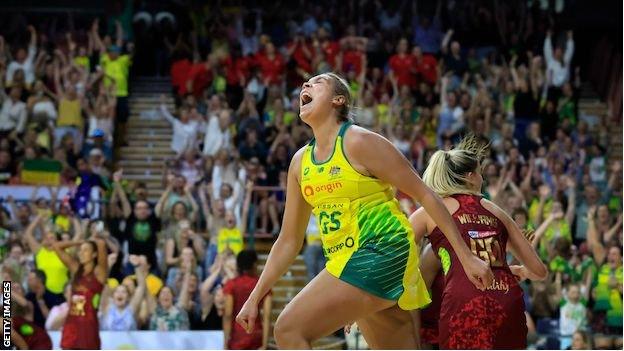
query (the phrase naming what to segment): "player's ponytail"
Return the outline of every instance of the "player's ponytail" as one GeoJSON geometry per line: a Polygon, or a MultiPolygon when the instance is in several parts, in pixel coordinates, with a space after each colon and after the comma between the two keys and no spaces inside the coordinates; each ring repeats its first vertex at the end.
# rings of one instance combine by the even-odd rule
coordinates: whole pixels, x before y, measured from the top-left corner
{"type": "Polygon", "coordinates": [[[480,194],[480,190],[474,190],[468,180],[468,173],[477,171],[479,164],[485,153],[487,145],[482,145],[475,136],[469,135],[462,140],[455,149],[448,151],[439,150],[433,154],[423,175],[423,179],[424,183],[439,195],[443,197],[449,196],[453,194],[480,194]]]}

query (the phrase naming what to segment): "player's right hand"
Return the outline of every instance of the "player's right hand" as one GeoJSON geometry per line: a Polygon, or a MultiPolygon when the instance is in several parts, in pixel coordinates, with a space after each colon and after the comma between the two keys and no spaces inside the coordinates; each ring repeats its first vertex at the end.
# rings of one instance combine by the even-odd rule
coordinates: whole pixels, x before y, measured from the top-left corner
{"type": "Polygon", "coordinates": [[[511,272],[518,280],[520,282],[525,280],[528,279],[527,273],[525,267],[521,265],[510,265],[509,268],[511,272]]]}
{"type": "Polygon", "coordinates": [[[258,302],[252,299],[248,299],[243,306],[236,318],[236,322],[249,334],[253,331],[256,319],[258,315],[258,302]]]}
{"type": "Polygon", "coordinates": [[[484,291],[487,287],[491,285],[494,279],[494,276],[488,264],[484,261],[475,256],[471,255],[470,257],[464,266],[464,269],[470,281],[480,290],[484,291]]]}

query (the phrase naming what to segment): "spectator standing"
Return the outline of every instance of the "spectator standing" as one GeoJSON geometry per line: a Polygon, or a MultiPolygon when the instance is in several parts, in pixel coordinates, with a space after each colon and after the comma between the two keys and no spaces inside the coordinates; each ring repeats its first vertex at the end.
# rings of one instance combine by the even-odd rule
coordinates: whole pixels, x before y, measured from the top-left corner
{"type": "Polygon", "coordinates": [[[559,314],[560,338],[560,349],[567,349],[573,344],[573,334],[579,331],[584,331],[587,326],[587,306],[590,287],[586,286],[581,287],[575,284],[570,284],[565,291],[561,292],[562,278],[562,272],[557,272],[556,283],[558,292],[562,297],[559,314]]]}
{"type": "Polygon", "coordinates": [[[169,111],[164,102],[165,97],[161,95],[161,104],[160,109],[161,115],[173,126],[173,133],[171,143],[171,148],[179,157],[187,150],[195,148],[197,139],[198,127],[197,121],[191,119],[191,113],[187,107],[180,108],[180,118],[176,119],[169,111]]]}
{"type": "Polygon", "coordinates": [[[391,72],[396,78],[398,87],[407,86],[411,89],[416,88],[415,80],[412,72],[414,64],[414,57],[408,54],[408,40],[402,37],[397,46],[397,53],[388,59],[391,72]]]}
{"type": "Polygon", "coordinates": [[[128,241],[128,253],[132,255],[142,255],[146,256],[149,266],[158,272],[158,262],[156,256],[157,238],[157,234],[160,229],[160,222],[152,211],[148,202],[143,200],[135,201],[133,211],[131,207],[125,192],[121,187],[122,172],[118,171],[113,176],[114,186],[121,201],[123,214],[126,219],[125,236],[128,241]]]}
{"type": "Polygon", "coordinates": [[[218,116],[216,115],[210,116],[206,128],[203,146],[203,154],[207,156],[215,156],[219,150],[223,149],[228,150],[232,147],[231,143],[232,137],[229,129],[231,125],[231,111],[224,109],[219,112],[218,116]]]}
{"type": "Polygon", "coordinates": [[[52,249],[57,240],[56,234],[52,232],[49,228],[44,227],[42,231],[44,233],[42,242],[37,241],[34,236],[34,232],[36,228],[42,225],[43,217],[38,214],[24,231],[24,237],[29,247],[30,251],[34,254],[36,267],[44,272],[46,277],[45,282],[46,289],[55,294],[62,294],[65,285],[69,279],[68,274],[69,272],[66,266],[61,260],[57,252],[52,249]]]}
{"type": "Polygon", "coordinates": [[[10,88],[9,95],[7,96],[4,90],[4,85],[0,83],[0,98],[2,98],[3,103],[0,112],[0,136],[5,137],[12,133],[14,138],[19,134],[23,133],[25,129],[27,120],[27,115],[26,104],[19,99],[22,93],[22,88],[15,86],[10,88]]]}
{"type": "Polygon", "coordinates": [[[549,80],[549,86],[560,89],[569,79],[570,73],[570,65],[574,51],[573,31],[568,31],[566,34],[566,39],[565,52],[559,47],[553,50],[552,37],[552,31],[548,31],[544,44],[544,56],[546,63],[546,76],[549,80]]]}
{"type": "MultiPolygon", "coordinates": [[[[157,306],[153,310],[149,325],[149,330],[164,331],[168,331],[189,330],[189,322],[188,315],[185,309],[180,307],[182,303],[174,304],[174,294],[172,288],[165,286],[160,289],[157,298],[157,306]]],[[[190,272],[187,272],[184,279],[190,279],[190,272]]]]}
{"type": "Polygon", "coordinates": [[[25,77],[25,81],[29,86],[33,84],[35,80],[35,67],[34,62],[37,55],[37,33],[35,28],[30,24],[27,28],[30,34],[30,40],[27,51],[23,48],[19,48],[16,53],[15,60],[10,62],[7,67],[6,76],[6,80],[8,84],[12,85],[16,71],[21,70],[25,77]]]}
{"type": "Polygon", "coordinates": [[[598,348],[622,348],[622,343],[621,333],[622,327],[622,313],[623,309],[622,300],[623,269],[622,266],[622,247],[614,245],[606,247],[603,245],[596,228],[594,216],[595,208],[592,208],[588,217],[589,227],[587,235],[587,240],[588,246],[592,253],[597,267],[597,271],[592,296],[595,302],[593,308],[592,330],[598,334],[594,339],[595,346],[598,348]]]}
{"type": "Polygon", "coordinates": [[[30,301],[33,306],[34,318],[33,322],[39,327],[44,328],[47,317],[48,318],[51,308],[64,302],[63,296],[59,294],[54,294],[45,288],[45,283],[46,277],[44,272],[40,270],[32,270],[28,276],[28,285],[30,292],[25,295],[26,299],[30,301]]]}
{"type": "MultiPolygon", "coordinates": [[[[111,296],[104,294],[100,315],[100,330],[121,331],[137,330],[137,319],[141,302],[145,298],[146,288],[147,261],[145,256],[130,255],[129,262],[134,266],[138,285],[131,296],[127,287],[122,284],[117,286],[113,291],[111,296]]],[[[106,287],[105,293],[110,288],[106,287]]]]}
{"type": "Polygon", "coordinates": [[[117,21],[117,39],[115,44],[106,48],[99,36],[97,22],[92,29],[92,34],[101,54],[100,59],[100,63],[105,76],[104,84],[107,88],[114,83],[116,100],[115,111],[117,128],[115,129],[120,140],[121,145],[126,145],[126,126],[129,116],[129,111],[128,98],[129,90],[128,85],[130,69],[132,62],[132,55],[133,43],[128,44],[129,54],[122,54],[123,40],[123,30],[121,30],[121,24],[117,21]]]}
{"type": "Polygon", "coordinates": [[[224,341],[224,349],[266,349],[268,341],[272,300],[270,292],[264,297],[260,303],[262,307],[262,315],[257,318],[251,332],[247,333],[234,319],[251,293],[258,281],[256,274],[256,267],[257,255],[254,251],[244,250],[239,253],[236,260],[239,276],[227,282],[223,288],[223,292],[225,296],[225,310],[223,319],[224,341]]]}

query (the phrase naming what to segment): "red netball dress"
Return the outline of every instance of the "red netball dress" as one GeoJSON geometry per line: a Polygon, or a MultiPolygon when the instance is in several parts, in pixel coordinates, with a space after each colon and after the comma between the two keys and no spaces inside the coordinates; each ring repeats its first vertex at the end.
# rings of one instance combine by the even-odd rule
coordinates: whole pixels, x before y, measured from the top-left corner
{"type": "Polygon", "coordinates": [[[61,343],[62,349],[100,349],[99,326],[97,312],[100,302],[100,296],[103,288],[103,284],[99,282],[93,272],[83,275],[79,271],[72,284],[72,295],[70,303],[70,310],[63,328],[61,343]]]}
{"type": "Polygon", "coordinates": [[[444,276],[441,270],[439,271],[432,284],[430,293],[431,299],[431,303],[426,308],[421,311],[421,323],[420,332],[421,342],[435,347],[439,345],[438,336],[438,324],[444,288],[444,276]]]}
{"type": "Polygon", "coordinates": [[[52,350],[52,342],[46,330],[36,325],[35,323],[28,321],[21,316],[12,316],[12,328],[24,339],[30,350],[52,350]]]}
{"type": "Polygon", "coordinates": [[[429,236],[435,253],[440,258],[445,278],[445,285],[439,323],[439,341],[441,349],[526,349],[527,332],[523,294],[522,290],[506,263],[506,247],[508,235],[505,225],[481,204],[481,197],[473,195],[456,195],[451,196],[459,202],[459,208],[452,216],[463,239],[474,254],[489,264],[494,274],[495,280],[485,291],[480,291],[473,285],[465,274],[459,260],[441,231],[437,227],[429,236]]]}

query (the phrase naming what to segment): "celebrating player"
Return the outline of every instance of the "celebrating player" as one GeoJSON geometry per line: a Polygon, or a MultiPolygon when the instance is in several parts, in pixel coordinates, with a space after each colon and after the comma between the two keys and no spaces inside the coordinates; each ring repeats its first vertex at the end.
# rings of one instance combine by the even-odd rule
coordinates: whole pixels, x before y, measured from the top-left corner
{"type": "Polygon", "coordinates": [[[410,164],[391,143],[376,133],[352,125],[349,121],[351,97],[347,83],[337,75],[331,73],[315,76],[304,84],[300,96],[300,118],[313,129],[315,138],[294,155],[288,174],[286,206],[281,234],[272,249],[259,281],[236,319],[247,330],[252,328],[258,315],[258,303],[294,260],[300,251],[311,211],[318,219],[324,253],[328,260],[325,269],[310,282],[286,307],[276,322],[274,333],[278,348],[310,348],[313,340],[330,334],[355,320],[371,348],[414,348],[417,344],[409,310],[420,307],[430,301],[418,268],[418,249],[407,219],[394,196],[393,185],[421,203],[446,235],[467,275],[465,279],[483,290],[492,283],[492,273],[484,262],[475,257],[461,240],[456,227],[439,197],[425,185],[410,164]]]}
{"type": "Polygon", "coordinates": [[[62,331],[61,345],[63,349],[100,349],[99,324],[97,314],[101,294],[108,275],[106,244],[101,238],[95,241],[67,242],[54,243],[54,249],[59,257],[68,268],[73,277],[71,291],[70,309],[62,331]],[[70,247],[79,245],[78,261],[64,250],[70,247]]]}

